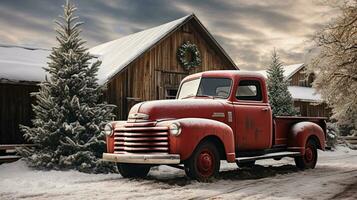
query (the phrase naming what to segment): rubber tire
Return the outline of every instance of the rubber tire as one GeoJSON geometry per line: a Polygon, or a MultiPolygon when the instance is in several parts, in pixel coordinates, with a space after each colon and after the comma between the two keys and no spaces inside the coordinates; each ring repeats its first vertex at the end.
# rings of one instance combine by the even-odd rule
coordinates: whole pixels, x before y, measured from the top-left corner
{"type": "Polygon", "coordinates": [[[118,163],[117,165],[119,173],[125,178],[142,178],[146,177],[150,170],[151,166],[149,165],[131,164],[122,163],[118,163]]]}
{"type": "Polygon", "coordinates": [[[207,182],[211,181],[212,178],[218,177],[220,166],[220,158],[218,150],[215,144],[211,142],[207,141],[206,141],[199,144],[188,160],[187,159],[184,163],[185,172],[187,176],[200,182],[207,182]],[[197,162],[200,155],[202,151],[209,151],[213,158],[213,168],[212,173],[208,174],[210,175],[202,175],[198,169],[197,162]]]}
{"type": "Polygon", "coordinates": [[[236,162],[237,166],[240,168],[251,168],[255,166],[255,161],[251,161],[247,162],[241,163],[236,162]]]}
{"type": "Polygon", "coordinates": [[[310,161],[307,160],[307,156],[306,152],[305,155],[296,157],[294,158],[296,166],[301,170],[310,169],[311,169],[315,168],[317,161],[318,157],[317,148],[317,146],[313,139],[312,141],[311,139],[309,140],[308,140],[305,146],[305,151],[307,148],[311,148],[312,152],[313,159],[310,161]]]}

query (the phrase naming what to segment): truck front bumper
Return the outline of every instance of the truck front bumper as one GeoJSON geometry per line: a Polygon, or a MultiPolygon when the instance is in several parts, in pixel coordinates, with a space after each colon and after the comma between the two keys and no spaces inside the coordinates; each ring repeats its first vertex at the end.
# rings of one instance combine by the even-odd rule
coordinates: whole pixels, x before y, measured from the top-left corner
{"type": "Polygon", "coordinates": [[[126,163],[147,164],[179,164],[180,162],[180,155],[178,154],[128,154],[121,154],[107,153],[103,153],[103,160],[113,162],[122,163],[126,163]]]}

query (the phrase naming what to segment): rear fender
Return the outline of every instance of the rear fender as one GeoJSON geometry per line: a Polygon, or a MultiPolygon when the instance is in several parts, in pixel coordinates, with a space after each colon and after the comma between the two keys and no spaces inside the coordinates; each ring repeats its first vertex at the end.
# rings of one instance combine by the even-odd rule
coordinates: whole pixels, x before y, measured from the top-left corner
{"type": "Polygon", "coordinates": [[[180,154],[181,160],[185,160],[189,158],[195,149],[198,144],[205,139],[214,138],[218,139],[223,146],[225,155],[228,162],[235,162],[235,156],[234,137],[232,129],[227,125],[221,122],[213,120],[200,118],[181,118],[183,119],[172,120],[158,123],[157,126],[166,126],[171,123],[176,122],[180,123],[181,127],[181,134],[177,136],[170,135],[169,138],[170,149],[170,153],[175,154],[180,154]]]}
{"type": "Polygon", "coordinates": [[[323,129],[318,125],[316,123],[310,122],[300,122],[293,125],[290,131],[290,133],[288,137],[288,148],[289,150],[298,151],[303,155],[305,154],[305,145],[309,139],[313,139],[316,143],[319,149],[324,150],[325,150],[325,138],[323,129]]]}

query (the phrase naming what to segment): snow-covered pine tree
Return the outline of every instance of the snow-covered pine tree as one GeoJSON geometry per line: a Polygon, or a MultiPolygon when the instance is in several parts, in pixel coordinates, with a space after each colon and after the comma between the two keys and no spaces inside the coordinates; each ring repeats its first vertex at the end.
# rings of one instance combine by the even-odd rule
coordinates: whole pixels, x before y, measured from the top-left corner
{"type": "Polygon", "coordinates": [[[33,110],[35,114],[35,119],[33,119],[33,127],[21,126],[21,129],[24,133],[25,138],[32,142],[37,146],[33,148],[26,148],[18,149],[18,153],[23,156],[30,166],[45,169],[76,169],[80,171],[92,173],[113,171],[115,169],[113,165],[102,162],[99,160],[105,150],[104,134],[102,132],[100,127],[106,122],[112,119],[114,106],[100,102],[101,89],[97,82],[96,75],[99,67],[101,63],[98,61],[94,62],[94,58],[87,51],[88,49],[84,47],[84,42],[80,37],[80,26],[83,22],[78,22],[78,17],[73,15],[77,8],[72,4],[67,1],[64,7],[64,13],[56,23],[56,27],[58,46],[53,48],[49,57],[50,61],[44,69],[49,73],[50,77],[40,84],[40,91],[34,94],[36,98],[36,104],[33,105],[33,110]]]}
{"type": "Polygon", "coordinates": [[[284,71],[282,67],[282,63],[281,63],[277,54],[275,50],[274,50],[271,58],[271,62],[267,71],[267,79],[268,95],[273,114],[275,116],[282,116],[297,115],[296,111],[294,108],[292,98],[290,93],[288,90],[288,80],[285,79],[284,75],[284,71]]]}

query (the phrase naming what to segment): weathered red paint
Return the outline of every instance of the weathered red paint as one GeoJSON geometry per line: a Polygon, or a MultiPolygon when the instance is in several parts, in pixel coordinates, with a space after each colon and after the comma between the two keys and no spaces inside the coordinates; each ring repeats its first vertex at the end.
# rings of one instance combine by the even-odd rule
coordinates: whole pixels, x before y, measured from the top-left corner
{"type": "Polygon", "coordinates": [[[305,145],[307,140],[311,137],[315,138],[318,145],[320,149],[325,150],[325,132],[326,127],[325,118],[317,117],[312,118],[310,117],[290,117],[284,116],[286,117],[277,117],[274,119],[275,129],[275,145],[287,145],[289,149],[295,151],[299,151],[304,154],[305,145]]]}
{"type": "MultiPolygon", "coordinates": [[[[210,71],[191,75],[185,78],[183,82],[201,77],[228,78],[232,80],[232,88],[228,99],[213,99],[205,97],[194,97],[182,100],[166,100],[152,101],[140,103],[131,108],[130,114],[140,113],[148,115],[148,119],[135,121],[129,121],[122,126],[127,128],[132,127],[140,127],[145,130],[146,126],[148,131],[155,127],[167,127],[174,122],[181,124],[181,133],[178,137],[168,133],[168,154],[179,154],[182,162],[188,159],[192,154],[199,143],[205,140],[210,140],[215,141],[218,149],[221,144],[225,159],[229,162],[235,162],[236,152],[265,150],[279,147],[286,150],[299,151],[304,155],[306,141],[310,138],[314,138],[321,149],[325,149],[325,123],[323,118],[285,117],[277,117],[273,119],[271,110],[268,100],[265,78],[257,73],[234,71],[210,71]],[[235,93],[241,80],[254,80],[259,81],[261,87],[262,97],[261,101],[257,101],[239,100],[235,98],[235,93]],[[218,116],[213,114],[218,112],[218,116]]],[[[108,152],[114,152],[114,138],[107,138],[108,152]]],[[[203,167],[207,164],[207,160],[201,163],[203,167]]]]}
{"type": "Polygon", "coordinates": [[[114,153],[114,136],[109,136],[111,137],[106,137],[107,151],[107,153],[114,153]]]}
{"type": "MultiPolygon", "coordinates": [[[[221,122],[213,120],[200,118],[201,119],[193,118],[181,118],[183,119],[174,120],[180,123],[182,128],[182,132],[179,137],[173,136],[169,137],[170,149],[170,153],[176,154],[180,154],[182,160],[188,159],[191,155],[196,146],[206,138],[215,138],[219,140],[223,145],[226,158],[228,162],[235,162],[235,156],[234,135],[232,129],[227,125],[221,122]]],[[[166,121],[164,122],[158,123],[158,126],[164,126],[172,121],[166,121]]]]}
{"type": "MultiPolygon", "coordinates": [[[[110,135],[112,136],[107,136],[106,139],[107,149],[106,147],[107,151],[105,152],[110,153],[114,153],[114,142],[115,142],[114,138],[114,134],[110,135]]],[[[112,121],[114,122],[110,122],[110,123],[114,129],[116,129],[123,126],[128,124],[126,121],[112,121]]]]}
{"type": "Polygon", "coordinates": [[[318,125],[312,122],[308,122],[304,121],[306,122],[299,122],[293,125],[288,136],[288,149],[301,151],[300,152],[305,155],[305,145],[309,139],[314,139],[320,149],[324,150],[325,149],[325,145],[324,138],[325,137],[323,129],[318,125]]]}

